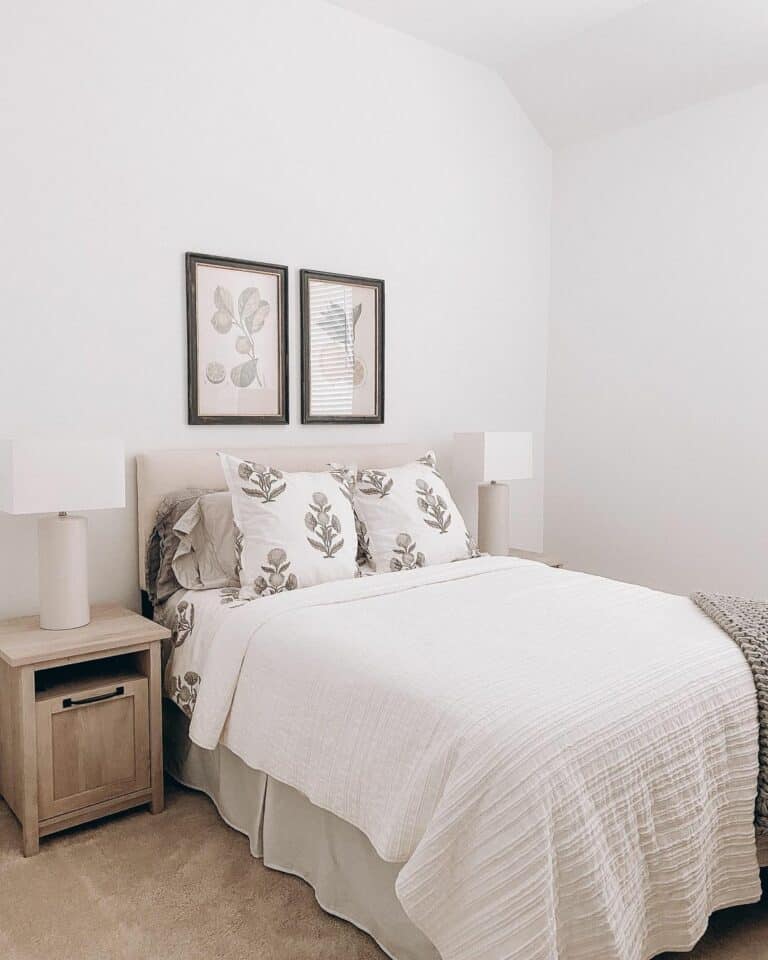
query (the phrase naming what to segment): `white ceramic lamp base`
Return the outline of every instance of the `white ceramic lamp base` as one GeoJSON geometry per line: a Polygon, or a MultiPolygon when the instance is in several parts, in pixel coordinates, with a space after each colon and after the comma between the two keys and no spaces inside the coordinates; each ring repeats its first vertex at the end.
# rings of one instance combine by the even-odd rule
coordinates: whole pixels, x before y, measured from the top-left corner
{"type": "Polygon", "coordinates": [[[84,517],[62,514],[58,516],[41,519],[38,526],[40,627],[52,630],[72,629],[83,626],[90,621],[90,612],[88,592],[87,537],[87,522],[84,517]]]}
{"type": "Polygon", "coordinates": [[[506,483],[485,483],[478,486],[478,546],[480,551],[497,556],[507,556],[509,548],[510,489],[506,483]]]}

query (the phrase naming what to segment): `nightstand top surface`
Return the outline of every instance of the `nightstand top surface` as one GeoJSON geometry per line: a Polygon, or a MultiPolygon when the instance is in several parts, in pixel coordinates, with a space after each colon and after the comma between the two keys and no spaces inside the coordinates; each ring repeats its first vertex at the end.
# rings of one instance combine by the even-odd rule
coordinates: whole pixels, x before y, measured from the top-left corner
{"type": "Polygon", "coordinates": [[[0,622],[0,658],[12,667],[42,664],[51,661],[59,661],[71,657],[81,657],[168,638],[171,634],[168,629],[136,613],[115,605],[92,606],[90,623],[82,627],[66,630],[47,630],[40,628],[38,616],[23,617],[0,622]]]}

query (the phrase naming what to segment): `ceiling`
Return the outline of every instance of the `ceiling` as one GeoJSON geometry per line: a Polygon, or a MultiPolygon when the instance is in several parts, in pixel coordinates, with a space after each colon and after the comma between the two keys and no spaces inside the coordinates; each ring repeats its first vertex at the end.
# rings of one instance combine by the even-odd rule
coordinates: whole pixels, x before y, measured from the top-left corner
{"type": "Polygon", "coordinates": [[[594,137],[689,105],[768,81],[768,0],[460,0],[330,0],[344,8],[484,64],[499,72],[543,136],[555,147],[594,137]]]}

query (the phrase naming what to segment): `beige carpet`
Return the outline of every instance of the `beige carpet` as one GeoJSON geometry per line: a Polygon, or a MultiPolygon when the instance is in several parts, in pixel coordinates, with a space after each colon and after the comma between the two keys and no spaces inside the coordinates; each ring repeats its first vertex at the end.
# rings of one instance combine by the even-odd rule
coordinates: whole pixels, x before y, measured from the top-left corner
{"type": "MultiPolygon", "coordinates": [[[[381,960],[385,956],[368,937],[346,923],[327,915],[316,905],[311,888],[299,879],[268,870],[250,856],[247,839],[226,826],[205,796],[169,784],[166,813],[155,817],[141,809],[43,840],[39,856],[26,860],[19,853],[19,827],[0,800],[0,957],[4,960],[260,960],[381,960]]],[[[703,941],[689,957],[699,960],[768,960],[768,900],[762,904],[725,911],[715,916],[703,941]]]]}

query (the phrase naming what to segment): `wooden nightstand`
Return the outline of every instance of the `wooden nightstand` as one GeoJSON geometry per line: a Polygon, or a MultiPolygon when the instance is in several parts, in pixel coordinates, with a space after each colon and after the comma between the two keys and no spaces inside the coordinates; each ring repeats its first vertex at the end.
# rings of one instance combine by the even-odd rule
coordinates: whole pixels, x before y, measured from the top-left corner
{"type": "Polygon", "coordinates": [[[149,802],[152,813],[163,811],[163,784],[160,644],[171,632],[147,619],[117,606],[93,607],[91,623],[81,628],[59,631],[41,630],[37,616],[0,622],[0,792],[22,825],[24,856],[38,853],[40,837],[109,814],[149,802]]]}
{"type": "Polygon", "coordinates": [[[548,566],[555,568],[560,568],[564,565],[561,560],[546,554],[521,550],[510,548],[508,552],[509,556],[543,563],[548,566]]]}

